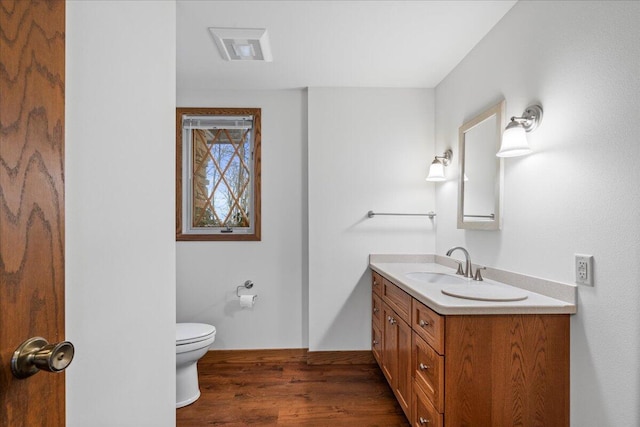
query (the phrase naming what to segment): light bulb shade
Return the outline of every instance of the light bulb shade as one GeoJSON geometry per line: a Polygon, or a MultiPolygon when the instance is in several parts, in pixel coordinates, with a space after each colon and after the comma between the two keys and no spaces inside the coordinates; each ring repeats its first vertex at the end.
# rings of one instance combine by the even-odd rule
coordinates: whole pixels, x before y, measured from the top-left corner
{"type": "Polygon", "coordinates": [[[428,181],[439,182],[447,180],[444,174],[444,167],[443,163],[439,159],[435,159],[430,166],[429,173],[426,179],[428,181]]]}
{"type": "Polygon", "coordinates": [[[515,157],[529,154],[532,151],[529,146],[526,136],[526,132],[524,126],[516,121],[512,121],[507,126],[503,133],[501,147],[496,156],[501,157],[515,157]]]}

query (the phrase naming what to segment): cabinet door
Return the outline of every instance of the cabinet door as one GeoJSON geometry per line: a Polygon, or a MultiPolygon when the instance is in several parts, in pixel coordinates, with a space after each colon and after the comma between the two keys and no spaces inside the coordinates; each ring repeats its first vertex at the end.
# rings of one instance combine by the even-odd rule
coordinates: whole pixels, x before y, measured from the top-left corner
{"type": "Polygon", "coordinates": [[[382,293],[383,280],[382,276],[375,272],[372,272],[372,292],[380,296],[382,293]]]}
{"type": "Polygon", "coordinates": [[[376,294],[372,292],[372,324],[380,329],[383,321],[382,305],[382,301],[380,297],[376,294]]]}
{"type": "Polygon", "coordinates": [[[444,413],[444,357],[437,354],[437,352],[433,349],[414,331],[413,340],[413,369],[416,387],[420,387],[426,396],[439,413],[444,413]]]}
{"type": "Polygon", "coordinates": [[[389,307],[386,303],[383,303],[382,336],[383,334],[382,347],[382,370],[392,388],[395,389],[395,385],[397,380],[398,365],[397,354],[397,344],[398,338],[397,317],[393,311],[389,307]]]}
{"type": "Polygon", "coordinates": [[[422,337],[433,349],[441,355],[444,355],[444,345],[445,317],[441,316],[417,300],[413,299],[412,304],[412,327],[416,333],[422,337]]]}
{"type": "Polygon", "coordinates": [[[416,386],[413,396],[413,408],[412,427],[442,427],[444,424],[444,419],[443,414],[439,413],[432,405],[428,398],[420,387],[416,386]]]}
{"type": "Polygon", "coordinates": [[[411,420],[412,384],[412,331],[409,325],[402,320],[398,320],[395,326],[397,327],[397,380],[394,391],[398,400],[408,419],[411,420]]]}
{"type": "Polygon", "coordinates": [[[391,308],[397,313],[398,317],[408,323],[411,323],[411,305],[412,297],[390,281],[383,279],[383,285],[381,297],[389,306],[391,308]]]}
{"type": "Polygon", "coordinates": [[[381,367],[382,365],[382,346],[383,340],[382,335],[379,328],[374,324],[372,326],[372,352],[376,360],[381,367]]]}

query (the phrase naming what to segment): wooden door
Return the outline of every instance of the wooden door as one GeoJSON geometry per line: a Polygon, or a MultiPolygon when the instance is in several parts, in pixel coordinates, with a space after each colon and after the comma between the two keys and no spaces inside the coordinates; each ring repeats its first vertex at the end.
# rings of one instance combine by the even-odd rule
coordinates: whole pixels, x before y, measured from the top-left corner
{"type": "Polygon", "coordinates": [[[11,374],[10,361],[14,351],[24,340],[39,335],[50,342],[64,341],[64,141],[65,1],[0,0],[0,139],[0,427],[37,426],[63,426],[65,422],[65,374],[41,372],[25,379],[17,379],[11,374]]]}

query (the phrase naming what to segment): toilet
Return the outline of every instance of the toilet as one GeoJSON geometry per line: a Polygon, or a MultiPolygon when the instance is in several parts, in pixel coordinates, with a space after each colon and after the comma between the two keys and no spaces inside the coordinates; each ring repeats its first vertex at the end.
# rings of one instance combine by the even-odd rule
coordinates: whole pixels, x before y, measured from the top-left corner
{"type": "Polygon", "coordinates": [[[215,340],[216,328],[212,325],[197,323],[177,323],[176,328],[176,408],[180,408],[195,402],[200,396],[200,391],[198,381],[197,364],[198,360],[204,356],[215,340]]]}

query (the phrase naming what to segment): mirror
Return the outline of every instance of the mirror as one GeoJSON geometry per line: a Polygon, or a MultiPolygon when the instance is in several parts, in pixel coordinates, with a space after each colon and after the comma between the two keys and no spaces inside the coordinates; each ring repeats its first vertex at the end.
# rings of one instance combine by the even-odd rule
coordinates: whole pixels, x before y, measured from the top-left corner
{"type": "Polygon", "coordinates": [[[460,167],[457,229],[500,230],[502,211],[502,188],[503,174],[502,159],[495,156],[500,147],[504,116],[505,100],[490,108],[464,124],[459,129],[459,157],[460,167]]]}

